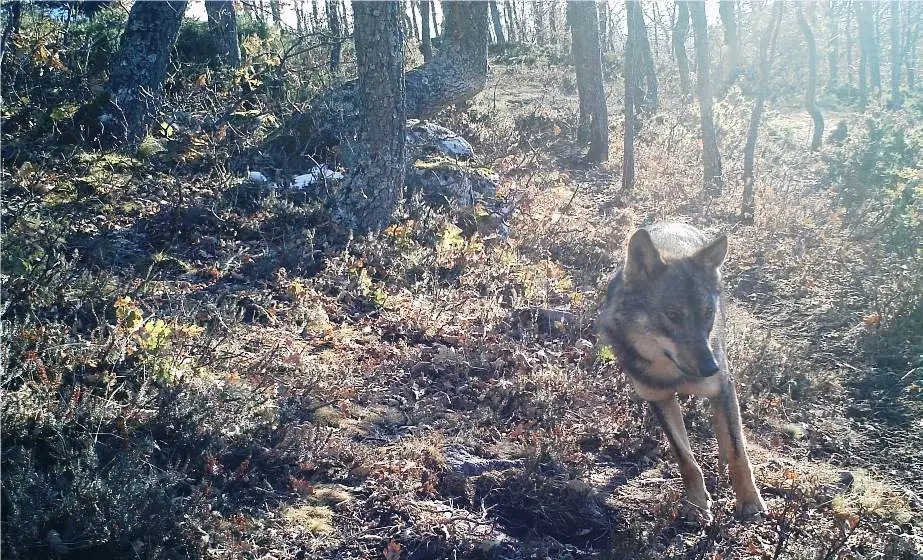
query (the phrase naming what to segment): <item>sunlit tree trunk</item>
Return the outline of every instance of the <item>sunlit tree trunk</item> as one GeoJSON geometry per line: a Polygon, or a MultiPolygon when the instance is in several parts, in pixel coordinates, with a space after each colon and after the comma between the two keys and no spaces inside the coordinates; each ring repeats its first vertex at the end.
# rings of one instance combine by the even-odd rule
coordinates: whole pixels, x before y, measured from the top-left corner
{"type": "Polygon", "coordinates": [[[379,2],[356,1],[353,6],[358,77],[357,98],[361,108],[356,163],[348,181],[337,195],[333,215],[341,225],[348,229],[361,231],[378,230],[386,226],[403,195],[405,168],[404,160],[406,116],[404,70],[404,44],[401,3],[394,1],[379,2]]]}
{"type": "Polygon", "coordinates": [[[707,192],[719,192],[723,187],[722,165],[714,123],[712,94],[709,65],[710,58],[707,25],[704,3],[695,2],[689,4],[693,30],[696,55],[697,77],[697,92],[699,99],[703,148],[703,163],[704,181],[707,192]]]}
{"type": "Polygon", "coordinates": [[[690,76],[689,61],[686,49],[685,44],[689,31],[689,10],[687,1],[680,1],[676,2],[677,18],[672,33],[672,49],[677,62],[680,85],[681,92],[685,95],[690,94],[690,76]]]}
{"type": "Polygon", "coordinates": [[[741,213],[741,220],[748,225],[755,222],[755,175],[754,170],[755,152],[763,110],[769,93],[769,82],[771,67],[771,63],[775,48],[775,43],[781,21],[782,9],[782,3],[778,0],[773,7],[772,15],[760,39],[759,52],[759,78],[756,98],[750,117],[747,138],[744,150],[744,168],[743,172],[744,186],[741,213]]]}
{"type": "Polygon", "coordinates": [[[815,151],[821,147],[824,124],[823,116],[816,102],[816,93],[818,62],[817,50],[813,32],[801,6],[799,6],[797,13],[798,23],[807,43],[809,74],[805,96],[805,106],[813,121],[813,130],[811,142],[811,150],[815,151]]]}
{"type": "Polygon", "coordinates": [[[567,20],[571,29],[574,61],[575,65],[580,109],[580,127],[588,131],[591,146],[587,157],[589,161],[599,162],[607,160],[609,150],[607,106],[603,80],[597,9],[595,1],[571,1],[567,5],[567,20]]]}

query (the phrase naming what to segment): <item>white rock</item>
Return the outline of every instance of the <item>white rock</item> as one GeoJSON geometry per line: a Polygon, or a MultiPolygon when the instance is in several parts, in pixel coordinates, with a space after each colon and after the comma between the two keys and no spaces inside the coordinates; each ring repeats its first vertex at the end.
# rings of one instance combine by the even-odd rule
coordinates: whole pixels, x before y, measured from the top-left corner
{"type": "Polygon", "coordinates": [[[260,183],[264,183],[268,181],[268,179],[265,175],[260,172],[256,171],[250,171],[248,174],[248,179],[255,182],[260,183]]]}

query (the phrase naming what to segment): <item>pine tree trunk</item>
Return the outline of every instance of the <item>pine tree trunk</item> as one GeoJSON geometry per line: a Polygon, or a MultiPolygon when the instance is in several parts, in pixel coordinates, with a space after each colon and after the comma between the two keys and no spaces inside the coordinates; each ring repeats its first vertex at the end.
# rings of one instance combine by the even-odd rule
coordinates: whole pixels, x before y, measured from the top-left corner
{"type": "MultiPolygon", "coordinates": [[[[442,46],[428,63],[405,73],[406,111],[409,118],[427,118],[443,108],[466,100],[482,90],[487,78],[488,4],[485,0],[469,2],[446,2],[442,4],[444,11],[444,24],[442,46]]],[[[315,98],[309,111],[295,117],[267,140],[266,152],[284,157],[314,152],[352,138],[358,127],[358,111],[360,107],[357,97],[356,80],[352,80],[340,86],[323,92],[315,98]]]]}
{"type": "Polygon", "coordinates": [[[420,47],[425,63],[432,59],[432,48],[430,24],[430,15],[431,5],[430,0],[421,0],[420,4],[421,22],[421,43],[420,47]]]}
{"type": "Polygon", "coordinates": [[[696,55],[697,77],[697,92],[699,99],[703,148],[703,164],[704,180],[706,191],[714,193],[720,192],[723,187],[722,166],[720,154],[718,147],[713,115],[712,92],[710,81],[709,60],[709,46],[706,17],[704,3],[698,2],[691,2],[689,6],[693,30],[696,55]]]}
{"type": "Polygon", "coordinates": [[[574,60],[577,78],[577,85],[581,111],[580,120],[582,126],[588,127],[591,145],[586,159],[596,162],[608,161],[609,148],[607,107],[602,72],[602,65],[596,1],[580,1],[570,0],[567,5],[567,19],[571,29],[574,60]]]}
{"type": "Polygon", "coordinates": [[[744,168],[743,172],[744,186],[741,211],[741,220],[746,224],[753,224],[755,219],[755,176],[754,171],[755,151],[762,114],[769,91],[769,82],[772,56],[775,49],[775,43],[781,21],[782,11],[782,1],[776,1],[773,7],[772,16],[760,40],[759,69],[759,79],[756,99],[750,116],[747,139],[744,150],[744,168]]]}
{"type": "Polygon", "coordinates": [[[236,16],[232,0],[206,0],[205,5],[208,21],[216,40],[221,50],[221,59],[234,69],[239,68],[241,64],[241,54],[237,29],[236,16]]]}
{"type": "Polygon", "coordinates": [[[357,163],[348,181],[337,194],[333,212],[335,219],[346,229],[361,231],[379,230],[387,225],[403,194],[405,167],[404,159],[406,116],[404,70],[404,39],[402,31],[402,11],[400,2],[353,1],[355,40],[358,75],[357,98],[361,108],[357,163]]]}
{"type": "Polygon", "coordinates": [[[672,47],[677,63],[680,85],[680,89],[683,95],[689,95],[690,91],[690,77],[689,60],[686,49],[685,44],[689,31],[689,10],[687,1],[676,1],[677,11],[677,19],[672,32],[672,47]]]}
{"type": "Polygon", "coordinates": [[[496,0],[491,0],[489,4],[491,17],[493,25],[495,37],[499,45],[505,45],[506,41],[504,36],[503,27],[498,6],[496,0]]]}
{"type": "Polygon", "coordinates": [[[105,147],[121,144],[133,145],[146,136],[151,118],[157,113],[163,90],[163,84],[170,59],[170,50],[177,36],[187,2],[183,0],[164,2],[136,2],[132,5],[125,28],[120,39],[119,52],[110,70],[110,76],[106,92],[94,102],[82,108],[75,119],[82,127],[87,139],[95,140],[105,147]]]}
{"type": "Polygon", "coordinates": [[[736,16],[736,0],[720,0],[719,5],[719,14],[723,25],[725,44],[728,50],[727,71],[726,69],[724,89],[730,88],[737,77],[738,73],[740,47],[738,39],[738,28],[736,16]]]}
{"type": "Polygon", "coordinates": [[[811,150],[816,151],[821,147],[824,124],[823,117],[819,108],[816,103],[816,91],[818,67],[818,59],[815,39],[809,23],[805,17],[803,9],[799,6],[797,13],[798,23],[807,43],[809,72],[809,76],[805,96],[805,106],[813,121],[813,130],[811,142],[811,150]]]}
{"type": "Polygon", "coordinates": [[[340,64],[342,45],[341,39],[342,35],[340,16],[338,5],[340,0],[327,0],[325,4],[328,22],[328,29],[332,37],[329,56],[329,67],[332,72],[337,72],[340,64]]]}
{"type": "Polygon", "coordinates": [[[891,89],[890,101],[889,104],[892,109],[896,109],[900,107],[902,103],[900,89],[900,74],[902,62],[901,58],[902,52],[900,26],[900,2],[895,0],[891,0],[890,5],[890,21],[891,89]]]}

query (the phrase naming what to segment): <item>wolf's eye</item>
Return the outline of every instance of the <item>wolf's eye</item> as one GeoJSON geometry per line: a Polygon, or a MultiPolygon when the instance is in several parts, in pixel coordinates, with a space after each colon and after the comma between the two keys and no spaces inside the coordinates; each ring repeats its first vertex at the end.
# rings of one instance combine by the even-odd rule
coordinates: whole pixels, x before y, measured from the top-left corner
{"type": "Polygon", "coordinates": [[[681,313],[676,310],[667,310],[665,313],[665,317],[671,322],[675,323],[679,323],[681,319],[681,313]]]}

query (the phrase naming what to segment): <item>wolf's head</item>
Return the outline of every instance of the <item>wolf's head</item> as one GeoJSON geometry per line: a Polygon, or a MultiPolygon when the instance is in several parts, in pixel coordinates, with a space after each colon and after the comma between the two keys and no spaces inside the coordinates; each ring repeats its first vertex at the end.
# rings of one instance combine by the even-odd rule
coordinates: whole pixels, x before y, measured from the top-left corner
{"type": "Polygon", "coordinates": [[[621,332],[619,337],[624,345],[648,362],[662,362],[665,356],[687,377],[707,377],[718,373],[721,367],[710,342],[720,299],[720,267],[727,253],[727,237],[722,235],[696,249],[670,252],[669,239],[657,241],[665,251],[658,249],[647,230],[641,229],[636,232],[630,240],[625,264],[613,306],[621,332]]]}

